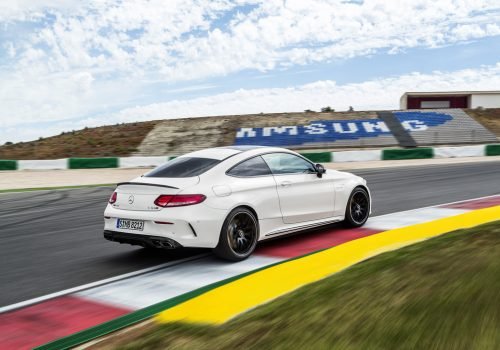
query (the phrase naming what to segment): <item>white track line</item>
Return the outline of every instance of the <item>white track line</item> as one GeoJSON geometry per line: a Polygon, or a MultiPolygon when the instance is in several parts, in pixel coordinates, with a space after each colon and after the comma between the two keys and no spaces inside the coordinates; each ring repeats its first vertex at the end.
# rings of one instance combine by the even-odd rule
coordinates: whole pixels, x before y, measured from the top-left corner
{"type": "MultiPolygon", "coordinates": [[[[148,268],[125,274],[102,280],[79,286],[54,293],[31,299],[21,302],[5,306],[0,308],[0,314],[17,309],[38,303],[61,296],[78,292],[95,287],[103,285],[120,280],[125,279],[157,270],[191,261],[199,259],[210,255],[210,253],[204,253],[206,254],[201,254],[191,257],[170,262],[158,265],[148,268]]],[[[499,196],[500,194],[486,196],[480,197],[433,205],[409,210],[404,212],[410,212],[423,209],[469,201],[478,200],[499,196]]],[[[376,216],[376,218],[380,218],[395,214],[393,213],[376,216]]]]}
{"type": "MultiPolygon", "coordinates": [[[[403,212],[408,212],[408,213],[421,210],[430,208],[437,207],[454,204],[464,202],[466,202],[478,200],[500,196],[500,193],[497,194],[480,197],[462,200],[461,200],[450,202],[439,204],[432,205],[419,208],[402,211],[403,212]]],[[[401,213],[399,212],[395,212],[393,213],[385,214],[377,216],[376,215],[377,218],[381,218],[392,215],[396,213],[401,213]]]]}
{"type": "MultiPolygon", "coordinates": [[[[86,189],[107,188],[111,188],[116,186],[116,184],[111,184],[107,185],[87,185],[76,187],[55,187],[51,189],[38,189],[34,188],[34,189],[29,188],[28,190],[22,188],[16,189],[0,189],[0,191],[6,191],[4,192],[0,192],[0,195],[14,194],[25,193],[27,194],[35,192],[49,192],[58,191],[75,190],[86,189]]],[[[51,186],[46,186],[49,187],[51,186]]]]}
{"type": "Polygon", "coordinates": [[[158,265],[132,272],[86,284],[49,294],[17,303],[5,306],[0,308],[0,314],[42,302],[47,300],[74,293],[111,283],[120,280],[129,278],[154,271],[184,263],[190,261],[196,260],[210,255],[210,253],[203,253],[190,257],[158,265]]]}

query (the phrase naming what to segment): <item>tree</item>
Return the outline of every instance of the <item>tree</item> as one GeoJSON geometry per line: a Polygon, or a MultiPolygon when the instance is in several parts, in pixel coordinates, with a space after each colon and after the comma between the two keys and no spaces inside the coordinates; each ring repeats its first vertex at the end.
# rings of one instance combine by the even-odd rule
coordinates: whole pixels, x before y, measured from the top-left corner
{"type": "Polygon", "coordinates": [[[321,112],[332,112],[336,111],[329,106],[325,107],[323,107],[321,108],[321,112]]]}

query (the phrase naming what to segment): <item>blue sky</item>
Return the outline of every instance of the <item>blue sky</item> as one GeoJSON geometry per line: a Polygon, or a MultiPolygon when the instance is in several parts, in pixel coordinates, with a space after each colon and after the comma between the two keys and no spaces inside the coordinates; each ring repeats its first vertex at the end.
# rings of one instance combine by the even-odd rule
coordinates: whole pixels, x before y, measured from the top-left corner
{"type": "MultiPolygon", "coordinates": [[[[357,57],[349,59],[337,59],[331,62],[308,64],[270,72],[257,72],[253,70],[242,71],[228,76],[199,81],[200,90],[186,91],[182,87],[196,86],[189,82],[176,85],[178,91],[167,82],[163,88],[169,98],[190,98],[209,95],[214,93],[229,92],[239,88],[256,89],[274,87],[276,88],[310,83],[320,80],[334,80],[339,84],[359,83],[368,80],[384,77],[396,76],[416,72],[430,74],[434,71],[453,71],[488,65],[495,65],[500,59],[500,35],[475,41],[466,42],[454,45],[435,48],[416,48],[403,51],[396,54],[390,54],[386,52],[377,53],[367,56],[357,57]]],[[[394,104],[391,108],[397,108],[394,104]]]]}
{"type": "Polygon", "coordinates": [[[326,0],[293,1],[271,0],[170,0],[167,7],[161,0],[113,0],[80,2],[75,0],[20,0],[0,4],[0,143],[33,139],[83,127],[145,120],[212,115],[318,110],[327,104],[340,111],[354,105],[356,110],[397,109],[400,95],[406,91],[475,90],[500,89],[500,2],[493,0],[476,1],[382,0],[358,1],[326,0]]]}

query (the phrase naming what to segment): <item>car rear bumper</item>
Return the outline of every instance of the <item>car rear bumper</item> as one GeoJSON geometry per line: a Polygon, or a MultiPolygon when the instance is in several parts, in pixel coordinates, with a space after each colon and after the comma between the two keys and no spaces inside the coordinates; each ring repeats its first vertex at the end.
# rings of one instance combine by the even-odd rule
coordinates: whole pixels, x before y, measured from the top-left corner
{"type": "Polygon", "coordinates": [[[222,225],[227,214],[224,210],[210,208],[202,204],[176,208],[168,208],[156,211],[143,211],[123,210],[114,208],[108,205],[104,214],[104,231],[123,233],[130,237],[142,242],[144,237],[154,237],[165,238],[176,242],[183,247],[202,248],[214,248],[218,243],[222,225]],[[143,230],[135,230],[118,228],[117,219],[139,220],[144,221],[144,225],[143,230]]]}
{"type": "Polygon", "coordinates": [[[134,234],[130,233],[105,230],[103,234],[105,239],[115,242],[141,246],[146,247],[158,248],[171,249],[182,248],[182,245],[174,240],[169,238],[156,236],[134,234]]]}

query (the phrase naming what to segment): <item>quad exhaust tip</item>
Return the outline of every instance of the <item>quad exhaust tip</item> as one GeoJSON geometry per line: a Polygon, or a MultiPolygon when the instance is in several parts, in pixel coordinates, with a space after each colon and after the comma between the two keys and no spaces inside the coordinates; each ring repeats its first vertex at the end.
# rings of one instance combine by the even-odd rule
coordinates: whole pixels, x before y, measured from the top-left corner
{"type": "Polygon", "coordinates": [[[171,239],[162,237],[149,236],[145,236],[139,235],[120,232],[108,231],[104,231],[104,238],[108,240],[122,244],[126,244],[137,245],[145,247],[152,247],[164,249],[174,249],[183,247],[179,243],[171,239]]]}

